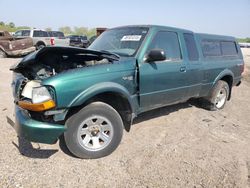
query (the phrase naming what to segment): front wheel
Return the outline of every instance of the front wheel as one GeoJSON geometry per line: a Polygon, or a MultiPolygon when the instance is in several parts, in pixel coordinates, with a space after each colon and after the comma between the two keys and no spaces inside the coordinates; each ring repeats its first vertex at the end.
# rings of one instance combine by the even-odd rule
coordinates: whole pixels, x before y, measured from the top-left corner
{"type": "Polygon", "coordinates": [[[6,53],[2,50],[0,48],[0,58],[6,58],[6,53]]]}
{"type": "Polygon", "coordinates": [[[77,113],[70,117],[66,122],[67,130],[64,135],[66,144],[71,153],[80,158],[98,158],[106,156],[113,152],[117,147],[122,139],[123,131],[123,123],[121,118],[118,112],[114,108],[107,104],[102,102],[93,102],[82,109],[77,113]]]}

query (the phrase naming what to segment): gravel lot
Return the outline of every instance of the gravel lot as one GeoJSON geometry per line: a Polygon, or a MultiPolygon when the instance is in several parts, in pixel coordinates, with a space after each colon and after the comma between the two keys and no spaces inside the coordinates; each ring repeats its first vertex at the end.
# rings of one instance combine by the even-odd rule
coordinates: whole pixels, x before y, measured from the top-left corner
{"type": "Polygon", "coordinates": [[[244,80],[240,87],[234,88],[232,99],[223,110],[216,112],[207,111],[189,103],[185,103],[155,110],[144,114],[137,118],[130,133],[125,133],[121,144],[113,154],[104,158],[95,160],[83,160],[70,156],[59,142],[54,145],[50,145],[30,143],[22,139],[18,139],[14,130],[7,122],[6,116],[13,118],[13,100],[10,86],[11,80],[11,72],[7,70],[13,64],[20,60],[16,58],[0,59],[0,175],[0,187],[244,187],[250,187],[250,78],[248,70],[250,66],[250,49],[243,49],[247,66],[244,80]]]}

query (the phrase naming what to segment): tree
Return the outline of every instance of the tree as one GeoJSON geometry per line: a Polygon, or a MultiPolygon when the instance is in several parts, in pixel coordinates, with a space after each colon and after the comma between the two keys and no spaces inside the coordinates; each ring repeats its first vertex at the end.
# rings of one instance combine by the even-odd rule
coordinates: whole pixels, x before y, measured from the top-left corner
{"type": "Polygon", "coordinates": [[[84,27],[74,27],[74,34],[79,35],[86,35],[88,31],[88,28],[84,27]]]}
{"type": "Polygon", "coordinates": [[[4,26],[5,24],[2,20],[0,23],[0,26],[4,26]]]}
{"type": "Polygon", "coordinates": [[[14,28],[15,26],[16,25],[12,22],[11,22],[8,24],[10,28],[14,28]]]}
{"type": "Polygon", "coordinates": [[[68,26],[63,26],[65,27],[60,27],[59,30],[60,31],[64,33],[66,35],[72,34],[72,31],[70,27],[68,26]]]}
{"type": "Polygon", "coordinates": [[[88,29],[87,35],[89,38],[95,35],[96,35],[96,28],[90,28],[92,29],[88,29]]]}
{"type": "Polygon", "coordinates": [[[47,31],[52,31],[52,28],[50,27],[44,29],[47,31]]]}

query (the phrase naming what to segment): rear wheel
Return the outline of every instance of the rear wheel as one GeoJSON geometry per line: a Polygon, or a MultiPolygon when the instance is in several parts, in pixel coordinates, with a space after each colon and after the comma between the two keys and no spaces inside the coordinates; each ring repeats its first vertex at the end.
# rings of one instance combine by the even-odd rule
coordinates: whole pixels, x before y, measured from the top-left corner
{"type": "Polygon", "coordinates": [[[229,95],[230,89],[228,83],[222,80],[219,80],[216,84],[212,90],[212,91],[209,97],[206,98],[207,102],[206,106],[205,107],[210,110],[218,110],[223,109],[225,105],[229,95]]]}
{"type": "Polygon", "coordinates": [[[39,43],[36,45],[36,49],[39,50],[45,47],[45,44],[43,43],[39,43]]]}
{"type": "Polygon", "coordinates": [[[6,53],[2,50],[0,48],[0,58],[4,58],[7,57],[6,53]]]}
{"type": "Polygon", "coordinates": [[[68,129],[67,130],[64,135],[66,144],[71,153],[80,158],[98,158],[103,157],[110,154],[116,149],[120,142],[122,138],[123,132],[123,123],[121,118],[118,112],[114,108],[107,104],[102,102],[95,102],[88,105],[78,112],[69,118],[66,123],[68,129]]]}

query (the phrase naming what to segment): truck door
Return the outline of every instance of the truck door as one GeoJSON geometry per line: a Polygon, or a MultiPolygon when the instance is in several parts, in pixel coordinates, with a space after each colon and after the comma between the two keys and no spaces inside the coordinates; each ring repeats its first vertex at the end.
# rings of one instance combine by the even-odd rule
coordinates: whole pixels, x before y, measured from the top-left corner
{"type": "Polygon", "coordinates": [[[201,85],[203,80],[203,67],[201,62],[199,59],[199,54],[195,38],[194,37],[193,33],[185,33],[183,34],[185,46],[185,58],[184,58],[186,62],[186,84],[188,88],[187,87],[188,90],[186,94],[185,93],[185,98],[188,99],[192,97],[198,97],[201,89],[201,85]]]}
{"type": "Polygon", "coordinates": [[[186,66],[183,60],[180,46],[178,34],[176,32],[168,31],[158,31],[153,38],[147,50],[146,54],[153,49],[163,49],[166,55],[166,60],[162,61],[152,62],[149,63],[144,61],[140,62],[139,68],[140,94],[140,103],[141,111],[157,108],[169,104],[171,104],[182,101],[187,92],[188,92],[186,80],[186,66]]]}

